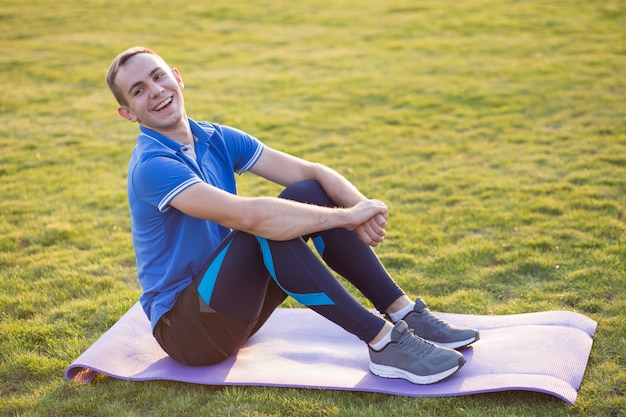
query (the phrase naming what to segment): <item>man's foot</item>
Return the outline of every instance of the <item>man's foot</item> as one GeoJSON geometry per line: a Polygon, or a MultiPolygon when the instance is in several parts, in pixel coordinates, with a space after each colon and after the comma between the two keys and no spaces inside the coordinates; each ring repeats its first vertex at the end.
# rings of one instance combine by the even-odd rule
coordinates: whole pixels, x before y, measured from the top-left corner
{"type": "Polygon", "coordinates": [[[480,339],[478,330],[468,328],[455,326],[437,317],[431,313],[426,304],[419,296],[416,300],[414,310],[408,313],[403,319],[414,332],[417,335],[440,346],[455,349],[467,346],[480,339]]]}
{"type": "Polygon", "coordinates": [[[435,345],[415,335],[404,321],[399,321],[391,331],[391,342],[378,352],[370,347],[369,351],[370,357],[370,369],[373,374],[387,378],[401,378],[416,384],[430,384],[443,380],[458,371],[466,361],[462,354],[454,350],[435,345]]]}

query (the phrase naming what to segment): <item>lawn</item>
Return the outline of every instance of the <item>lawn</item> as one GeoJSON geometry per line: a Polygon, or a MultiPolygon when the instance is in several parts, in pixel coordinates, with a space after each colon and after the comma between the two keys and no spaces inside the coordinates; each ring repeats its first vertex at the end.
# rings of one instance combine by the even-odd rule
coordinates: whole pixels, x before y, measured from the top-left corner
{"type": "MultiPolygon", "coordinates": [[[[101,0],[2,0],[0,6],[0,145],[0,413],[9,416],[143,416],[147,415],[300,416],[626,416],[626,1],[405,0],[199,1],[108,2],[101,0]],[[103,78],[109,63],[119,51],[137,44],[152,46],[183,74],[189,116],[239,127],[274,147],[335,167],[370,197],[384,200],[390,207],[388,238],[376,251],[408,295],[425,297],[433,310],[477,314],[511,314],[564,309],[584,314],[599,322],[591,356],[577,401],[571,406],[544,393],[510,392],[451,398],[407,398],[376,394],[269,388],[210,387],[164,382],[133,383],[102,377],[87,386],[66,382],[63,370],[132,307],[139,295],[126,199],[126,168],[138,127],[119,118],[103,78]]],[[[239,187],[244,195],[275,195],[280,189],[244,174],[239,187]]]]}

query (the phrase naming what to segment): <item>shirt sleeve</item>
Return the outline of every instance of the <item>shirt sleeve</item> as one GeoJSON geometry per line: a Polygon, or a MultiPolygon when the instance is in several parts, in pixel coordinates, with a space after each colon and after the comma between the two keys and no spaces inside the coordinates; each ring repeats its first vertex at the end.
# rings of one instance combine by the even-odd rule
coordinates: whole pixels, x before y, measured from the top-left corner
{"type": "Polygon", "coordinates": [[[166,210],[172,199],[185,189],[192,185],[202,181],[190,168],[180,161],[172,157],[162,156],[155,156],[144,161],[136,166],[135,170],[131,173],[134,191],[139,199],[144,201],[151,205],[155,206],[160,211],[166,210]]]}
{"type": "Polygon", "coordinates": [[[261,155],[264,148],[263,143],[253,136],[238,129],[228,126],[221,126],[223,136],[230,155],[232,159],[234,172],[240,174],[252,168],[261,155]]]}

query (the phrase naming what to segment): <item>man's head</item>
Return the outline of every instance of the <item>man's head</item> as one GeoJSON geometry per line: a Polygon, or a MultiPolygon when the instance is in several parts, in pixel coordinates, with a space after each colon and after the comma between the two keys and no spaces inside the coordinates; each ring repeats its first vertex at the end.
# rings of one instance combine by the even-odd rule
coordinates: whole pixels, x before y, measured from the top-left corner
{"type": "Polygon", "coordinates": [[[128,49],[119,54],[112,62],[107,72],[106,79],[108,86],[118,103],[123,106],[128,104],[123,94],[116,83],[116,78],[121,67],[126,64],[126,62],[136,55],[144,53],[153,55],[160,58],[156,52],[149,48],[140,46],[136,46],[128,49]]]}
{"type": "Polygon", "coordinates": [[[183,96],[182,91],[184,87],[180,74],[176,69],[172,69],[159,55],[149,48],[143,47],[133,47],[119,54],[110,65],[106,78],[108,86],[119,104],[118,113],[128,120],[154,129],[158,131],[171,128],[182,121],[186,121],[183,96]]]}

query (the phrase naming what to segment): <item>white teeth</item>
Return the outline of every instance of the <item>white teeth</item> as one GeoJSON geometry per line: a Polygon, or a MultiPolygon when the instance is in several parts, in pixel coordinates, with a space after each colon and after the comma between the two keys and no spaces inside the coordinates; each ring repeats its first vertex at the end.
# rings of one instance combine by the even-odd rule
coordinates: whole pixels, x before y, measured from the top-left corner
{"type": "Polygon", "coordinates": [[[168,104],[172,102],[172,97],[169,97],[169,98],[160,103],[159,105],[155,107],[155,110],[158,111],[160,110],[168,104]]]}

